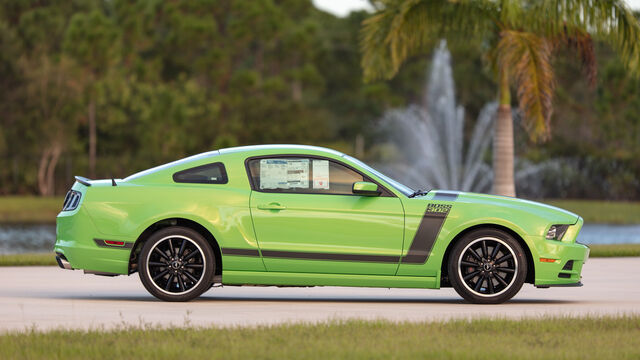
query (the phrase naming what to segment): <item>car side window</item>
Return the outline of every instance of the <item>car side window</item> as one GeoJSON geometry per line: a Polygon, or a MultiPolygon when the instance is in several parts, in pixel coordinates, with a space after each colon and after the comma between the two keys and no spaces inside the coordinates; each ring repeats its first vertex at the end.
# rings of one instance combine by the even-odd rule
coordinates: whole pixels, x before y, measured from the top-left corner
{"type": "Polygon", "coordinates": [[[173,174],[173,181],[180,183],[193,183],[216,184],[226,184],[228,180],[224,164],[218,162],[216,163],[208,164],[184,170],[177,172],[173,174]]]}
{"type": "Polygon", "coordinates": [[[364,181],[363,175],[345,166],[331,160],[300,157],[269,157],[271,158],[253,159],[248,162],[250,172],[255,190],[266,192],[299,193],[353,195],[352,186],[354,182],[364,181]]]}

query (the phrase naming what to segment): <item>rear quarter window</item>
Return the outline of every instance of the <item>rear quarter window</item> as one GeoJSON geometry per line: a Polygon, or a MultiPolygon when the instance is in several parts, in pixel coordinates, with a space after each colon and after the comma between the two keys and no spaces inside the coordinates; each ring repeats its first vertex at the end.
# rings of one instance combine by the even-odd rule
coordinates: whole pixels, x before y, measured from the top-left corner
{"type": "Polygon", "coordinates": [[[215,184],[226,184],[228,181],[226,170],[222,162],[203,165],[180,171],[173,174],[173,181],[179,183],[192,183],[215,184]]]}

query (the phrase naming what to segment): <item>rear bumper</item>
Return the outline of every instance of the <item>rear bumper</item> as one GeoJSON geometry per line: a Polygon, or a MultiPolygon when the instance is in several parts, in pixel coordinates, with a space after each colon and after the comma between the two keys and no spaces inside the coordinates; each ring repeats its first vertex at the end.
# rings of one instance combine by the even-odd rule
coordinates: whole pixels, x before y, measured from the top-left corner
{"type": "Polygon", "coordinates": [[[104,235],[98,232],[87,212],[81,208],[70,212],[61,212],[56,219],[56,243],[54,249],[59,266],[65,269],[81,269],[89,271],[119,274],[128,274],[131,249],[123,247],[100,247],[94,239],[105,239],[104,235]]]}

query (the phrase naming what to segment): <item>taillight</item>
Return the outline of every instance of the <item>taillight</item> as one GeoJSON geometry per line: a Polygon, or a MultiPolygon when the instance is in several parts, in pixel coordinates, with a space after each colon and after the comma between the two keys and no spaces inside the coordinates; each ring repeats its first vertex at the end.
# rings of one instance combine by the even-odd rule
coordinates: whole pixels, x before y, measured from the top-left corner
{"type": "Polygon", "coordinates": [[[82,195],[79,191],[71,190],[66,194],[64,201],[62,211],[70,211],[74,210],[78,207],[82,195]]]}

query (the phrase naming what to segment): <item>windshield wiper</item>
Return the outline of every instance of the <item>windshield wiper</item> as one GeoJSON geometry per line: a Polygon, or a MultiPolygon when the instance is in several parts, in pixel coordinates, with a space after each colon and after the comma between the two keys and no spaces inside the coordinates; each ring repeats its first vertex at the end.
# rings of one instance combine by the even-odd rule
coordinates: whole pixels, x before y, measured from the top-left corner
{"type": "Polygon", "coordinates": [[[410,195],[407,197],[412,198],[418,196],[420,196],[428,194],[429,191],[424,190],[420,189],[419,189],[415,191],[410,195]]]}

